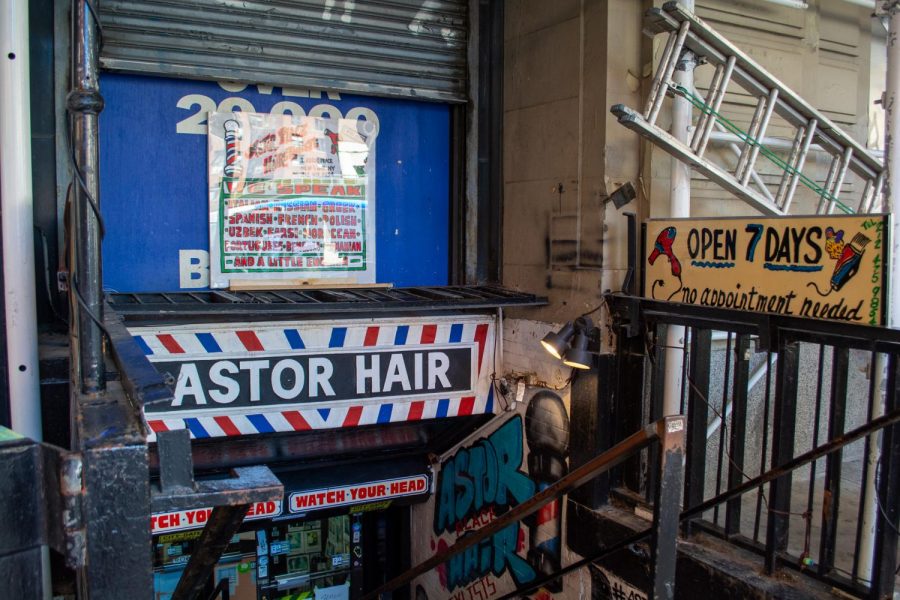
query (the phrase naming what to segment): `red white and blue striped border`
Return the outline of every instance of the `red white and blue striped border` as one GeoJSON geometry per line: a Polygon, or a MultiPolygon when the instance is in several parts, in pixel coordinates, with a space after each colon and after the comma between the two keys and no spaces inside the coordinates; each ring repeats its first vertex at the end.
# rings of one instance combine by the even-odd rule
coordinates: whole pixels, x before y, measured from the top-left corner
{"type": "Polygon", "coordinates": [[[488,334],[493,334],[492,323],[474,322],[442,323],[436,323],[326,327],[308,327],[298,324],[290,324],[282,327],[215,329],[200,331],[173,330],[166,332],[144,332],[134,328],[133,337],[151,361],[196,355],[206,358],[216,354],[240,355],[257,352],[281,352],[294,350],[417,346],[437,343],[446,344],[476,342],[479,346],[479,364],[483,360],[488,334]]]}
{"type": "Polygon", "coordinates": [[[201,325],[174,327],[164,331],[146,328],[132,328],[131,333],[150,361],[207,358],[215,355],[248,356],[253,354],[310,350],[413,347],[434,344],[476,344],[478,376],[476,395],[421,399],[414,398],[379,402],[375,400],[347,405],[346,401],[333,403],[318,402],[306,408],[279,411],[270,406],[258,412],[216,414],[213,410],[197,411],[189,415],[182,413],[144,414],[153,441],[156,432],[187,428],[194,439],[341,428],[493,413],[495,406],[490,378],[495,329],[493,319],[452,318],[439,320],[358,322],[343,320],[339,326],[323,322],[266,324],[260,326],[212,325],[200,330],[201,325]]]}

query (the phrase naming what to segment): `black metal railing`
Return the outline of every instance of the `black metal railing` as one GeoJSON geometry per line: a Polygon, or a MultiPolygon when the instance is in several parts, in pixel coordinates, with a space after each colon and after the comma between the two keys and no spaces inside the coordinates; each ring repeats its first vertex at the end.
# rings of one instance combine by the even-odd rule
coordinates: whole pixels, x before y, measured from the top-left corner
{"type": "MultiPolygon", "coordinates": [[[[900,517],[900,429],[892,420],[900,403],[900,331],[865,326],[683,305],[612,295],[608,301],[618,342],[616,365],[618,372],[645,372],[645,376],[620,387],[616,410],[625,429],[661,417],[667,361],[683,357],[680,396],[687,426],[683,532],[713,534],[761,555],[768,574],[784,566],[795,568],[858,597],[880,598],[893,596],[900,517]],[[685,326],[684,346],[666,347],[667,327],[685,326]],[[816,457],[798,464],[797,457],[816,457]]],[[[655,483],[652,458],[648,467],[634,461],[612,473],[612,485],[653,498],[655,483]]]]}

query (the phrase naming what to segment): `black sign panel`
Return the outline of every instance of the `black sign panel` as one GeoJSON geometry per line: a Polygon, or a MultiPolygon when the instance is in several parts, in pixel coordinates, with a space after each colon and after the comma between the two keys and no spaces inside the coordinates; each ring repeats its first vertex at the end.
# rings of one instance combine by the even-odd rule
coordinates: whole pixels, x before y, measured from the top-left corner
{"type": "Polygon", "coordinates": [[[153,363],[160,372],[170,374],[176,381],[174,399],[171,406],[146,406],[146,412],[195,411],[206,409],[280,407],[288,405],[349,400],[395,398],[474,393],[473,366],[474,348],[454,346],[446,348],[436,347],[426,349],[391,351],[363,351],[332,353],[292,353],[183,361],[162,361],[153,363]]]}

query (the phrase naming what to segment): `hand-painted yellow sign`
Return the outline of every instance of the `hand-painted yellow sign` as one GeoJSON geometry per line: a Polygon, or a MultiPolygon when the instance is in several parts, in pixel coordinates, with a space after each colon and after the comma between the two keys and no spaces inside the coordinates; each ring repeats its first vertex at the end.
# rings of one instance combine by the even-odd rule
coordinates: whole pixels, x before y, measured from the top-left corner
{"type": "Polygon", "coordinates": [[[700,305],[876,325],[884,324],[884,295],[887,260],[887,217],[883,215],[854,215],[769,218],[693,219],[649,220],[646,225],[644,265],[644,295],[652,299],[700,305]]]}

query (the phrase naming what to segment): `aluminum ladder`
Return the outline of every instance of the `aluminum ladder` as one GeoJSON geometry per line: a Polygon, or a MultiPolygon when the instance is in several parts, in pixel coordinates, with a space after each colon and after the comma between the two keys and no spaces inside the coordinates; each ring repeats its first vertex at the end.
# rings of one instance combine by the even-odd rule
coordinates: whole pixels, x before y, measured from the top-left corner
{"type": "Polygon", "coordinates": [[[861,145],[734,45],[677,2],[667,2],[660,8],[647,10],[644,33],[651,36],[666,32],[668,36],[651,88],[650,94],[643,114],[619,103],[610,109],[621,124],[638,133],[736,196],[768,215],[787,215],[799,183],[809,187],[819,198],[816,214],[847,213],[866,213],[880,208],[885,176],[883,164],[861,145]],[[689,100],[700,112],[689,146],[680,141],[656,124],[666,94],[677,94],[689,100]],[[690,51],[716,68],[705,97],[695,90],[686,89],[674,82],[672,76],[683,53],[690,51]],[[720,112],[728,86],[734,82],[757,100],[755,110],[747,132],[742,131],[720,112]],[[705,157],[713,127],[735,134],[742,141],[733,148],[738,160],[734,170],[714,162],[705,157]],[[788,156],[783,158],[761,143],[774,112],[796,130],[788,156]],[[831,164],[822,186],[802,172],[808,152],[814,143],[831,156],[831,164]],[[776,192],[772,193],[754,171],[760,154],[784,170],[776,192]],[[863,182],[862,194],[856,199],[840,198],[842,187],[848,170],[863,182]],[[751,177],[756,185],[751,187],[751,177]]]}

